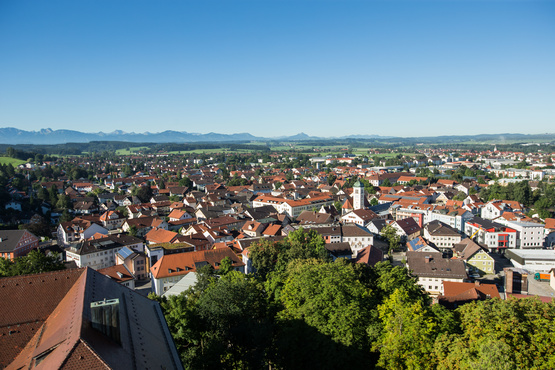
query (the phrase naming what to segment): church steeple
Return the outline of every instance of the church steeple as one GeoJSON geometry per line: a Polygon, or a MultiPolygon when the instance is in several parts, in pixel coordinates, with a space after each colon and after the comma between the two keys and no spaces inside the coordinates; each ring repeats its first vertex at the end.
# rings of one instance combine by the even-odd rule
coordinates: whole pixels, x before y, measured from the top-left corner
{"type": "Polygon", "coordinates": [[[365,192],[364,187],[358,179],[353,186],[353,204],[354,210],[363,209],[364,207],[364,202],[365,192]]]}

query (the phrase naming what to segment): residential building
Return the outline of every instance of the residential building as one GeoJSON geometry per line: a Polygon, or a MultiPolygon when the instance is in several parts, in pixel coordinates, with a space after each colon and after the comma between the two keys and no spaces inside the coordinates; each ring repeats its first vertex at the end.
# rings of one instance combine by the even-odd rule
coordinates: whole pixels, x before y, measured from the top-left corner
{"type": "Polygon", "coordinates": [[[334,216],[330,214],[326,213],[311,211],[307,210],[302,212],[297,218],[296,220],[299,224],[303,225],[314,224],[332,224],[334,221],[334,216]]]}
{"type": "Polygon", "coordinates": [[[415,177],[409,172],[410,173],[404,172],[394,172],[392,173],[383,173],[370,176],[367,178],[370,183],[374,186],[382,186],[386,179],[392,184],[396,183],[400,177],[415,177]]]}
{"type": "Polygon", "coordinates": [[[354,224],[349,224],[341,226],[341,241],[349,243],[350,246],[353,253],[353,257],[357,257],[358,253],[363,249],[368,246],[374,244],[374,235],[367,228],[354,224]]]}
{"type": "Polygon", "coordinates": [[[285,213],[290,217],[295,218],[300,215],[303,211],[310,210],[317,210],[321,208],[321,206],[325,206],[333,204],[333,198],[323,194],[321,196],[296,200],[293,200],[265,195],[258,196],[253,202],[253,208],[262,207],[260,206],[270,205],[274,207],[278,213],[285,213]]]}
{"type": "Polygon", "coordinates": [[[176,242],[176,241],[180,234],[179,233],[163,229],[153,228],[145,235],[145,239],[148,244],[171,243],[176,242]]]}
{"type": "Polygon", "coordinates": [[[499,200],[494,200],[486,203],[486,205],[482,208],[481,213],[481,218],[493,220],[501,216],[505,212],[522,211],[523,207],[519,203],[515,201],[499,200]]]}
{"type": "Polygon", "coordinates": [[[156,294],[161,295],[177,283],[186,275],[190,272],[196,272],[199,267],[210,264],[215,270],[219,270],[223,259],[227,257],[232,260],[232,267],[237,271],[242,271],[244,268],[244,264],[238,256],[228,247],[216,249],[165,255],[150,268],[150,273],[153,289],[156,294]]]}
{"type": "Polygon", "coordinates": [[[130,289],[135,289],[135,278],[133,274],[128,270],[126,266],[122,264],[112,266],[97,270],[100,273],[106,276],[112,280],[130,289]]]}
{"type": "Polygon", "coordinates": [[[407,249],[407,251],[422,252],[436,253],[440,253],[440,250],[434,246],[429,244],[422,236],[417,237],[411,240],[406,243],[407,249]]]}
{"type": "Polygon", "coordinates": [[[473,241],[469,237],[454,246],[453,251],[453,258],[459,259],[465,262],[468,272],[472,275],[477,275],[493,274],[496,272],[495,267],[495,260],[485,249],[473,241]]]}
{"type": "Polygon", "coordinates": [[[501,218],[495,220],[495,221],[512,229],[517,231],[516,248],[519,249],[542,249],[544,246],[545,233],[544,232],[544,225],[539,223],[518,221],[507,221],[501,218]]]}
{"type": "Polygon", "coordinates": [[[483,284],[478,281],[471,283],[457,282],[443,281],[443,294],[438,297],[438,303],[450,309],[454,309],[462,305],[473,301],[484,300],[494,298],[500,298],[499,292],[495,284],[483,284]]]}
{"type": "Polygon", "coordinates": [[[462,235],[456,229],[437,220],[435,220],[428,223],[424,226],[423,233],[424,238],[433,243],[437,248],[443,252],[448,252],[452,251],[454,244],[460,243],[462,239],[462,235]]]}
{"type": "Polygon", "coordinates": [[[30,251],[39,247],[39,239],[33,234],[26,230],[0,230],[0,257],[11,260],[29,253],[30,251]]]}
{"type": "Polygon", "coordinates": [[[135,279],[139,280],[143,280],[148,278],[148,273],[146,257],[145,253],[134,250],[128,247],[124,247],[116,253],[116,265],[124,265],[128,271],[132,274],[135,279]]]}
{"type": "Polygon", "coordinates": [[[358,251],[355,261],[357,263],[364,263],[370,266],[373,266],[380,262],[384,260],[384,255],[383,251],[379,248],[373,245],[370,245],[358,251]]]}
{"type": "Polygon", "coordinates": [[[346,214],[341,217],[341,222],[344,224],[353,223],[365,227],[367,227],[370,222],[374,219],[380,218],[377,214],[371,210],[367,209],[356,209],[346,214]]]}
{"type": "Polygon", "coordinates": [[[325,247],[334,262],[337,258],[340,258],[351,259],[353,253],[348,242],[342,242],[340,243],[329,243],[325,245],[325,247]]]}
{"type": "Polygon", "coordinates": [[[57,229],[57,237],[58,245],[63,246],[68,246],[73,243],[91,238],[94,234],[100,234],[107,235],[108,231],[107,229],[94,222],[80,218],[77,218],[71,221],[60,223],[57,229]]]}
{"type": "Polygon", "coordinates": [[[100,216],[100,221],[102,224],[102,226],[108,230],[113,230],[121,227],[121,226],[126,219],[122,214],[116,211],[107,211],[100,216]]]}
{"type": "Polygon", "coordinates": [[[490,251],[502,253],[509,248],[516,248],[517,231],[504,225],[485,219],[479,217],[475,217],[465,223],[465,234],[482,246],[486,247],[490,251]]]}
{"type": "Polygon", "coordinates": [[[267,224],[262,223],[255,221],[246,221],[241,230],[244,234],[250,237],[260,237],[267,226],[267,224]]]}
{"type": "Polygon", "coordinates": [[[422,229],[416,222],[413,218],[409,217],[404,219],[395,221],[391,223],[392,227],[397,230],[397,234],[403,238],[403,239],[408,241],[412,240],[416,238],[420,235],[422,229]]]}
{"type": "Polygon", "coordinates": [[[461,260],[442,258],[442,253],[431,253],[407,252],[407,266],[413,275],[418,276],[417,284],[421,285],[427,293],[433,296],[443,295],[444,291],[443,281],[464,282],[468,278],[464,262],[461,260]]]}
{"type": "Polygon", "coordinates": [[[144,245],[143,240],[126,234],[100,236],[96,239],[85,240],[72,244],[66,251],[66,261],[74,261],[78,267],[89,267],[96,270],[112,266],[116,264],[116,253],[124,247],[137,251],[144,251],[144,245]]]}
{"type": "MultiPolygon", "coordinates": [[[[198,248],[194,245],[188,242],[181,242],[177,243],[164,243],[148,245],[145,246],[145,252],[147,265],[146,270],[148,275],[151,267],[159,260],[165,255],[172,254],[197,251],[199,250],[203,250],[206,248],[198,248]]],[[[208,245],[208,241],[204,238],[206,245],[208,245]]]]}

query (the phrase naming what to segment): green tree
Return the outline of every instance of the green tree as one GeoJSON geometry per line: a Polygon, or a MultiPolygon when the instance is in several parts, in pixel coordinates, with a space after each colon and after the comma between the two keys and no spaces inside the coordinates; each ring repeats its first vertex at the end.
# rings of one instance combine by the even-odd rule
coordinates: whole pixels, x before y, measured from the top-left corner
{"type": "Polygon", "coordinates": [[[29,252],[27,256],[18,257],[11,261],[0,257],[0,276],[14,276],[19,275],[34,274],[53,271],[60,270],[65,268],[62,262],[58,260],[57,256],[48,256],[35,249],[29,252]]]}
{"type": "Polygon", "coordinates": [[[135,194],[141,201],[141,202],[145,203],[149,202],[153,195],[153,192],[150,186],[146,185],[138,188],[137,189],[135,194]]]}
{"type": "Polygon", "coordinates": [[[136,226],[134,225],[133,225],[129,227],[128,233],[130,236],[137,237],[138,233],[138,230],[136,226]]]}
{"type": "Polygon", "coordinates": [[[366,342],[366,329],[364,325],[360,325],[364,320],[367,311],[370,307],[370,290],[358,280],[354,267],[344,259],[338,259],[334,262],[324,262],[320,260],[309,259],[293,261],[288,268],[288,276],[279,299],[285,308],[278,314],[278,318],[283,320],[296,319],[305,321],[308,325],[317,329],[321,333],[346,346],[359,346],[366,342]]]}
{"type": "Polygon", "coordinates": [[[517,182],[514,186],[513,194],[514,200],[526,206],[530,205],[532,192],[528,181],[519,181],[521,182],[517,182]]]}
{"type": "Polygon", "coordinates": [[[59,194],[58,197],[56,204],[55,202],[55,207],[58,209],[63,210],[67,210],[72,208],[72,204],[71,200],[68,195],[63,194],[59,194]]]}
{"type": "Polygon", "coordinates": [[[430,361],[438,326],[428,308],[419,301],[413,301],[406,290],[398,289],[378,307],[379,317],[383,325],[383,330],[379,341],[375,342],[373,346],[374,350],[379,350],[380,355],[378,365],[388,369],[417,369],[434,368],[430,361]]]}
{"type": "Polygon", "coordinates": [[[324,369],[351,368],[371,368],[375,361],[370,350],[367,325],[372,318],[369,314],[373,309],[372,293],[362,278],[360,268],[367,268],[367,266],[352,264],[343,259],[339,259],[334,262],[324,262],[320,260],[310,259],[292,261],[288,268],[288,276],[279,299],[282,309],[277,313],[275,347],[275,362],[278,368],[295,369],[315,368],[324,369]]]}
{"type": "Polygon", "coordinates": [[[265,296],[255,281],[238,272],[230,272],[210,285],[199,298],[197,309],[198,315],[201,321],[203,344],[203,356],[194,358],[190,363],[192,368],[222,368],[226,369],[249,368],[256,369],[266,367],[266,351],[269,346],[271,337],[271,321],[269,320],[265,296]]]}
{"type": "Polygon", "coordinates": [[[221,275],[225,275],[232,271],[233,271],[232,260],[228,257],[226,257],[222,259],[220,263],[220,267],[218,271],[220,274],[221,275]]]}
{"type": "Polygon", "coordinates": [[[533,369],[550,369],[555,368],[555,337],[553,333],[555,329],[555,305],[551,303],[544,303],[535,297],[527,299],[513,299],[505,301],[494,299],[466,304],[457,309],[461,331],[457,332],[445,333],[437,338],[434,353],[438,363],[438,369],[533,369]]]}
{"type": "Polygon", "coordinates": [[[391,254],[394,250],[398,249],[400,245],[401,237],[397,234],[397,230],[392,226],[388,223],[381,231],[381,235],[388,241],[389,247],[389,252],[388,252],[391,256],[391,254]]]}
{"type": "Polygon", "coordinates": [[[342,211],[342,204],[339,200],[334,202],[334,206],[337,211],[337,213],[338,211],[340,215],[342,211]]]}
{"type": "Polygon", "coordinates": [[[68,209],[64,209],[60,217],[60,220],[59,220],[61,223],[66,222],[68,222],[72,220],[73,218],[71,214],[69,213],[68,209]]]}

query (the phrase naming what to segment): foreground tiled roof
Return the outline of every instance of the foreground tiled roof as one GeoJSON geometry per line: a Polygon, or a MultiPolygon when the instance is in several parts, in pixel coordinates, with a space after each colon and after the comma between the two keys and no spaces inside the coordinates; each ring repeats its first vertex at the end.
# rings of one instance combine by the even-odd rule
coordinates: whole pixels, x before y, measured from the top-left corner
{"type": "Polygon", "coordinates": [[[83,268],[36,275],[29,275],[0,279],[0,325],[0,368],[4,368],[23,348],[45,321],[83,272],[83,268]]]}
{"type": "Polygon", "coordinates": [[[91,269],[78,270],[0,279],[5,288],[12,289],[19,287],[18,296],[30,296],[29,302],[21,302],[17,305],[1,303],[3,325],[16,319],[22,324],[35,323],[43,317],[38,328],[24,333],[28,336],[23,349],[13,350],[12,335],[7,335],[0,347],[2,354],[2,367],[9,369],[33,368],[42,369],[79,369],[102,368],[121,369],[154,368],[182,369],[178,354],[158,304],[113,281],[91,269]],[[119,336],[113,338],[92,327],[91,303],[113,299],[119,300],[119,317],[115,322],[119,336]],[[31,294],[43,291],[38,299],[31,294]],[[8,322],[3,318],[6,312],[10,313],[8,322]],[[6,349],[11,352],[8,357],[6,349]]]}

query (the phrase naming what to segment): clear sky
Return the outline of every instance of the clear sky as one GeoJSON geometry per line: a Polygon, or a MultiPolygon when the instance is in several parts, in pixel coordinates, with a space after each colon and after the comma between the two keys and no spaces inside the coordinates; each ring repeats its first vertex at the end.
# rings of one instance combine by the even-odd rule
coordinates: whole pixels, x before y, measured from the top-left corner
{"type": "Polygon", "coordinates": [[[229,133],[247,132],[266,137],[304,133],[317,136],[340,136],[350,134],[409,136],[494,133],[555,133],[555,1],[492,1],[252,0],[189,0],[47,0],[0,0],[0,127],[15,127],[26,130],[53,129],[74,129],[86,132],[110,131],[158,132],[166,130],[229,133]]]}

